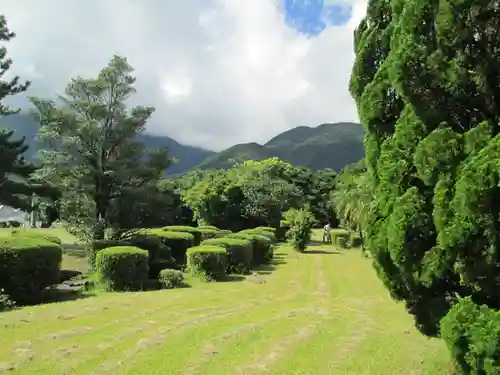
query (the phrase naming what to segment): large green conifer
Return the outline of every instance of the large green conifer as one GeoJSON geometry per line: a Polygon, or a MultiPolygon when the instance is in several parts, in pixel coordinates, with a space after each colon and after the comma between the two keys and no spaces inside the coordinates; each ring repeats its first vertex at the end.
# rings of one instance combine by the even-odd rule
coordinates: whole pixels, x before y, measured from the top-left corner
{"type": "MultiPolygon", "coordinates": [[[[27,209],[30,207],[30,203],[32,190],[27,180],[32,171],[34,170],[32,165],[24,160],[23,155],[27,148],[24,143],[24,139],[16,139],[13,130],[5,129],[0,128],[0,204],[5,204],[20,208],[27,209]]],[[[3,102],[5,98],[25,91],[29,87],[29,82],[19,84],[19,77],[17,76],[7,80],[3,78],[10,68],[12,63],[11,59],[7,58],[7,51],[4,45],[0,45],[0,117],[6,116],[17,113],[20,110],[14,110],[10,108],[3,102]]],[[[8,29],[5,17],[0,14],[0,43],[6,43],[16,35],[8,29]]]]}
{"type": "Polygon", "coordinates": [[[447,314],[455,302],[464,303],[460,297],[470,296],[474,304],[484,304],[495,311],[500,309],[500,223],[499,219],[500,205],[499,183],[500,167],[500,4],[496,1],[465,0],[439,1],[370,0],[366,14],[355,33],[356,58],[351,79],[351,92],[357,103],[360,118],[366,128],[365,147],[369,179],[374,196],[366,226],[367,246],[374,256],[375,269],[395,299],[404,301],[421,331],[432,335],[439,334],[440,319],[447,314]]]}

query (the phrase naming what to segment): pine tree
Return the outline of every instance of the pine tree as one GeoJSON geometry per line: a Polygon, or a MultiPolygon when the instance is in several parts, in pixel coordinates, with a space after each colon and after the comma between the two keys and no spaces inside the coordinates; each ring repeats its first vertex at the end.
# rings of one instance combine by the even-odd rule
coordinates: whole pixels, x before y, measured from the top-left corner
{"type": "MultiPolygon", "coordinates": [[[[15,139],[13,130],[4,129],[0,129],[0,204],[6,204],[15,207],[26,209],[30,208],[30,199],[32,191],[27,179],[34,169],[32,165],[24,160],[23,155],[27,148],[24,142],[24,138],[19,139],[15,139]]],[[[5,98],[26,91],[30,82],[20,84],[18,76],[8,80],[2,79],[11,67],[12,60],[7,57],[7,50],[5,46],[0,46],[0,117],[11,115],[20,112],[10,108],[3,102],[5,98]]],[[[0,42],[8,42],[16,35],[8,29],[5,17],[0,14],[0,42]]]]}
{"type": "Polygon", "coordinates": [[[470,295],[474,304],[483,304],[494,310],[500,309],[500,178],[500,27],[500,10],[497,1],[477,0],[426,1],[371,0],[366,14],[355,33],[356,58],[351,78],[351,92],[357,103],[360,118],[366,128],[365,145],[367,167],[374,196],[366,222],[367,245],[374,257],[374,264],[379,275],[395,299],[405,301],[408,309],[416,318],[417,327],[429,335],[439,335],[440,321],[461,298],[470,295]]]}

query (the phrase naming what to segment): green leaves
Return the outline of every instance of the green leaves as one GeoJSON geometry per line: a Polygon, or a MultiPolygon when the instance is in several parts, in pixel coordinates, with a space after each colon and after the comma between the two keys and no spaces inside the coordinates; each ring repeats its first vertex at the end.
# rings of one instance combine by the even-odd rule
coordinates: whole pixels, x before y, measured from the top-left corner
{"type": "Polygon", "coordinates": [[[124,203],[123,193],[129,198],[138,197],[145,192],[144,185],[149,184],[153,186],[154,196],[159,197],[155,185],[170,163],[166,149],[162,149],[146,152],[144,145],[136,139],[143,132],[147,121],[155,110],[151,107],[137,106],[129,110],[126,106],[126,102],[135,92],[133,70],[125,58],[115,55],[94,79],[78,77],[71,80],[60,100],[61,104],[37,98],[31,98],[35,114],[40,121],[39,141],[46,147],[38,155],[42,166],[35,176],[41,181],[50,181],[62,191],[61,218],[76,232],[86,236],[90,233],[98,237],[103,235],[103,230],[111,225],[115,230],[120,221],[108,219],[108,211],[111,206],[117,212],[124,211],[116,206],[124,203]]]}

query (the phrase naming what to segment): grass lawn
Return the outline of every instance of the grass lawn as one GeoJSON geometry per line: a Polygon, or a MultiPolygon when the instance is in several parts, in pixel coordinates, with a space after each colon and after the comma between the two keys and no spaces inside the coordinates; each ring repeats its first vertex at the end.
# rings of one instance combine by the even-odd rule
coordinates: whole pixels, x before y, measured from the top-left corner
{"type": "Polygon", "coordinates": [[[344,250],[338,253],[335,247],[318,244],[309,248],[309,253],[297,254],[284,245],[278,248],[275,262],[245,280],[210,284],[194,283],[192,288],[136,293],[110,293],[73,301],[32,307],[0,314],[0,372],[25,375],[92,374],[197,375],[256,374],[325,375],[332,374],[373,375],[404,374],[441,375],[450,373],[451,366],[448,353],[442,341],[421,336],[413,327],[412,319],[404,310],[403,306],[392,301],[376,276],[368,259],[362,258],[358,250],[344,250]]]}

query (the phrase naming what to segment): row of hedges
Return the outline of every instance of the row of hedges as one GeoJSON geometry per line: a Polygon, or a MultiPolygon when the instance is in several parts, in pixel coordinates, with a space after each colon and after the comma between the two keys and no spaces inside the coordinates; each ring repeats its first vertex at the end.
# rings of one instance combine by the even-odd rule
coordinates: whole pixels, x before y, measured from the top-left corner
{"type": "MultiPolygon", "coordinates": [[[[89,252],[89,261],[96,270],[99,281],[105,285],[108,290],[137,290],[143,288],[148,279],[156,279],[166,288],[172,288],[183,283],[183,273],[174,268],[181,269],[187,265],[195,274],[201,274],[199,270],[205,267],[212,269],[217,262],[213,262],[210,257],[204,255],[202,259],[209,258],[198,266],[197,256],[190,256],[190,249],[200,245],[200,242],[226,235],[232,232],[220,230],[214,227],[207,227],[195,228],[187,226],[167,226],[169,227],[150,229],[122,240],[109,240],[95,241],[89,252]]],[[[214,274],[208,273],[206,277],[210,279],[217,279],[220,272],[214,271],[214,274]]],[[[227,266],[227,260],[218,262],[227,266]]],[[[224,268],[224,273],[228,272],[224,268]]]]}
{"type": "Polygon", "coordinates": [[[26,304],[39,302],[42,298],[42,294],[45,288],[59,282],[60,270],[62,259],[62,250],[60,245],[54,241],[49,241],[41,236],[32,235],[21,236],[17,233],[10,237],[5,237],[0,239],[0,290],[12,300],[21,304],[26,304]]]}
{"type": "MultiPolygon", "coordinates": [[[[157,237],[164,247],[168,248],[177,265],[185,263],[192,275],[200,277],[206,280],[221,280],[231,273],[243,273],[247,272],[256,265],[269,262],[273,256],[274,243],[276,239],[274,228],[261,227],[235,233],[219,230],[214,227],[205,227],[197,228],[182,226],[170,226],[165,228],[149,230],[147,236],[152,237],[157,237]]],[[[152,276],[151,272],[158,249],[152,251],[150,246],[138,243],[132,238],[125,241],[112,243],[108,240],[107,244],[113,246],[99,249],[95,246],[93,252],[99,280],[108,286],[108,290],[134,290],[143,288],[148,278],[152,276]]],[[[169,288],[177,286],[183,282],[182,272],[165,267],[162,271],[155,271],[155,275],[164,287],[169,288]]]]}

